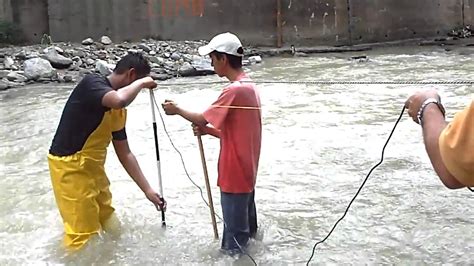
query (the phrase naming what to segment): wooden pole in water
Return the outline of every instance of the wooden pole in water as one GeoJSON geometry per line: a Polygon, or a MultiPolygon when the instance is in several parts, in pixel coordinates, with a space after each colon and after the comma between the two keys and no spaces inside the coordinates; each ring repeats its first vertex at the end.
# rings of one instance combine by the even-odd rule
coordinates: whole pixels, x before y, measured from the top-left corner
{"type": "Polygon", "coordinates": [[[208,198],[209,205],[211,214],[211,219],[213,227],[214,233],[214,237],[217,241],[219,238],[216,221],[215,216],[215,212],[213,202],[210,185],[206,161],[204,153],[203,145],[201,135],[197,135],[202,164],[205,180],[208,198]]]}
{"type": "Polygon", "coordinates": [[[277,14],[276,18],[277,22],[277,47],[280,48],[282,47],[282,28],[281,11],[281,0],[276,0],[277,2],[277,14]]]}

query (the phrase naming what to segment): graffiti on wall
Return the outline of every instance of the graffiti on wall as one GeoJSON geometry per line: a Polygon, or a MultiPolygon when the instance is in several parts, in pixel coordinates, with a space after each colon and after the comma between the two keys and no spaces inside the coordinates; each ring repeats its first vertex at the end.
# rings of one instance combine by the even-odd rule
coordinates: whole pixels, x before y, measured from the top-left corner
{"type": "Polygon", "coordinates": [[[205,0],[148,0],[148,9],[147,7],[148,14],[148,18],[163,17],[178,17],[182,16],[193,17],[202,17],[204,13],[205,5],[205,0]]]}

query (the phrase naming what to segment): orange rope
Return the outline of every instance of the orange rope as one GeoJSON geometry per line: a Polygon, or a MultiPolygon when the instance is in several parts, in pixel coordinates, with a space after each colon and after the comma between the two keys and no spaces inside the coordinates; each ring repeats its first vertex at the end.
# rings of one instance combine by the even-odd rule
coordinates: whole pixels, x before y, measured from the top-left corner
{"type": "Polygon", "coordinates": [[[261,108],[260,107],[244,106],[231,106],[215,105],[211,105],[211,107],[217,108],[221,108],[238,109],[255,110],[261,110],[261,108]]]}

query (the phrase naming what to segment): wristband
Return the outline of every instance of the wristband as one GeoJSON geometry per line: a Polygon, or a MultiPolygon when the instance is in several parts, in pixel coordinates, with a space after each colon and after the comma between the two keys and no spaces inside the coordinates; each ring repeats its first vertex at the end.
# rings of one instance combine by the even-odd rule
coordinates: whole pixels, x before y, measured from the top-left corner
{"type": "Polygon", "coordinates": [[[426,108],[429,104],[436,104],[443,115],[444,118],[445,116],[445,110],[441,103],[437,99],[433,98],[427,98],[422,104],[417,114],[417,117],[420,125],[422,126],[423,115],[426,108]]]}

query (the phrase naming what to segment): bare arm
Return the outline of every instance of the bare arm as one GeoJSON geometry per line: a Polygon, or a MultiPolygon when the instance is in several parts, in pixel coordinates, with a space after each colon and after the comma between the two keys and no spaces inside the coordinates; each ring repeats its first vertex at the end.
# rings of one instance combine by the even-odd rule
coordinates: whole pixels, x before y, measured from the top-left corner
{"type": "Polygon", "coordinates": [[[170,100],[165,100],[165,101],[162,105],[162,106],[164,110],[167,115],[179,115],[185,119],[196,125],[200,126],[204,126],[209,123],[207,122],[202,113],[197,113],[188,111],[181,108],[174,102],[170,100]]]}
{"type": "Polygon", "coordinates": [[[117,90],[113,90],[105,94],[102,100],[102,105],[109,108],[118,109],[128,106],[137,96],[141,89],[145,88],[149,88],[151,89],[156,87],[157,85],[153,80],[153,79],[149,77],[144,77],[146,78],[139,79],[135,81],[129,85],[124,87],[117,90]]]}
{"type": "Polygon", "coordinates": [[[202,113],[197,113],[188,111],[178,107],[178,112],[177,114],[196,125],[204,126],[208,123],[204,117],[202,113]]]}
{"type": "Polygon", "coordinates": [[[163,204],[160,199],[160,195],[152,189],[140,168],[135,156],[131,151],[128,144],[128,140],[114,140],[113,145],[119,160],[127,172],[134,181],[145,194],[148,199],[153,203],[161,208],[162,204],[163,204]]]}
{"type": "Polygon", "coordinates": [[[447,125],[447,123],[444,119],[444,117],[437,105],[433,104],[429,104],[426,108],[424,112],[423,121],[423,136],[426,150],[435,171],[438,175],[443,184],[447,187],[451,189],[464,188],[462,187],[466,187],[458,181],[448,170],[442,160],[440,151],[439,146],[439,138],[442,132],[447,125]]]}

